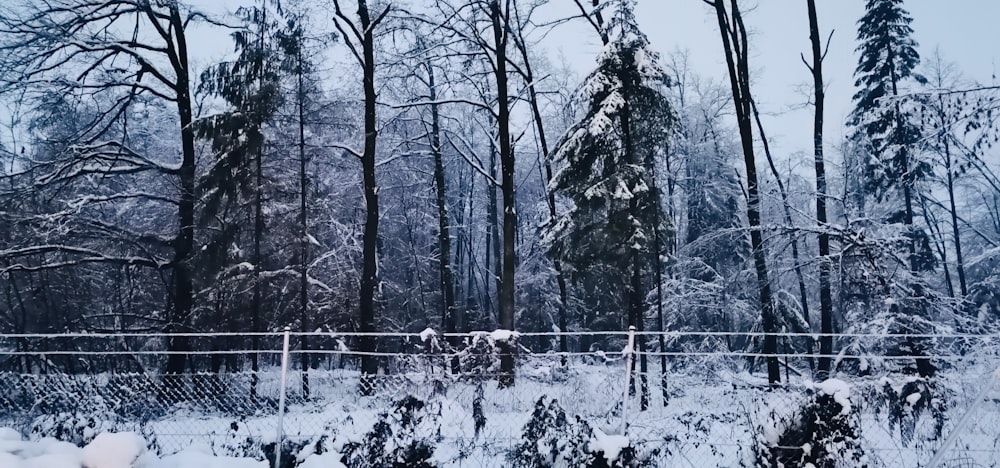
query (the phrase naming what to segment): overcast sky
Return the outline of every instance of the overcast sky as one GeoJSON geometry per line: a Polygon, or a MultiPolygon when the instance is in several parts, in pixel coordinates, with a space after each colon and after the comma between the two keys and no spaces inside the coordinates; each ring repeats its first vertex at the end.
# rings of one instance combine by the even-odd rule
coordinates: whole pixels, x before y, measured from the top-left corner
{"type": "MultiPolygon", "coordinates": [[[[765,128],[775,153],[785,156],[801,151],[811,153],[812,141],[812,107],[796,110],[806,100],[798,89],[803,84],[809,92],[813,80],[799,57],[802,52],[811,61],[806,0],[760,0],[745,3],[745,22],[750,30],[751,66],[754,70],[753,92],[763,112],[771,114],[765,118],[765,128]]],[[[947,61],[954,62],[965,77],[985,84],[996,83],[994,76],[1000,68],[1000,33],[994,25],[1000,16],[1000,0],[908,0],[904,5],[913,18],[914,37],[922,58],[928,58],[937,46],[947,61]]],[[[714,11],[701,0],[638,0],[637,15],[641,29],[647,34],[654,48],[665,55],[675,49],[688,49],[693,70],[699,74],[723,79],[728,88],[728,78],[714,11]]],[[[818,0],[817,5],[821,34],[824,41],[831,30],[835,30],[824,66],[824,79],[827,83],[826,140],[828,147],[838,145],[843,135],[843,123],[852,107],[851,97],[855,91],[853,73],[857,63],[856,47],[857,21],[864,13],[865,0],[818,0]]],[[[564,53],[585,68],[591,67],[600,42],[586,24],[566,26],[563,35],[578,38],[562,46],[564,53]]],[[[801,162],[811,169],[811,160],[801,162]]],[[[569,4],[572,0],[555,0],[569,4]]]]}
{"type": "MultiPolygon", "coordinates": [[[[799,55],[804,52],[810,60],[806,0],[758,0],[745,2],[745,20],[751,32],[751,66],[754,71],[753,93],[765,116],[765,127],[776,155],[784,159],[797,152],[811,152],[812,109],[801,107],[807,98],[801,93],[811,88],[811,78],[799,55]]],[[[1000,0],[910,0],[905,3],[914,20],[912,24],[921,56],[927,58],[937,46],[946,60],[954,62],[966,78],[985,84],[997,83],[995,76],[1000,68],[1000,32],[994,29],[1000,14],[1000,0]]],[[[638,0],[637,16],[642,30],[648,35],[653,47],[665,56],[675,50],[688,50],[692,71],[704,76],[712,76],[729,84],[713,9],[700,0],[638,0]]],[[[827,84],[826,143],[832,150],[842,139],[844,121],[852,106],[851,97],[855,91],[853,73],[856,63],[856,22],[864,13],[864,0],[818,0],[818,17],[824,41],[831,30],[835,30],[824,67],[824,78],[827,84]]],[[[541,43],[550,55],[561,54],[583,75],[593,68],[600,43],[589,25],[581,20],[561,26],[541,43]]],[[[209,28],[206,32],[192,30],[195,66],[203,66],[232,51],[232,44],[224,33],[209,28]]],[[[233,8],[247,0],[190,0],[198,7],[218,12],[233,8]]],[[[570,15],[578,12],[572,0],[551,0],[552,10],[547,14],[570,15]]],[[[313,17],[316,22],[330,21],[329,11],[313,17]]],[[[801,163],[811,168],[811,160],[801,163]]],[[[5,121],[10,117],[1,109],[5,121]]]]}

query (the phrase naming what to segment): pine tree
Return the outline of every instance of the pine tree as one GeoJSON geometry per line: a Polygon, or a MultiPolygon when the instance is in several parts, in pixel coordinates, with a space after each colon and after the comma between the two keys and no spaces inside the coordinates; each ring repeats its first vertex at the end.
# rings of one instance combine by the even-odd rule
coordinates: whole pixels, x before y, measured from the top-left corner
{"type": "MultiPolygon", "coordinates": [[[[261,274],[264,267],[263,241],[265,225],[264,212],[264,178],[263,162],[265,143],[264,126],[271,120],[281,104],[282,98],[278,84],[279,72],[275,58],[277,53],[270,36],[277,26],[265,0],[261,5],[238,10],[237,14],[242,17],[245,27],[232,34],[238,56],[234,61],[221,63],[207,70],[202,76],[201,91],[222,97],[229,108],[225,111],[195,123],[199,136],[210,140],[216,157],[200,182],[200,190],[204,193],[201,225],[217,227],[200,255],[208,256],[205,282],[208,290],[216,295],[224,281],[241,280],[244,276],[243,262],[250,261],[252,293],[248,331],[260,332],[264,325],[262,306],[265,284],[261,274]],[[229,248],[240,253],[239,243],[249,240],[241,236],[247,219],[252,219],[251,248],[247,259],[231,253],[229,248]]],[[[230,308],[221,319],[228,329],[236,329],[237,315],[231,306],[215,305],[216,309],[230,308]]],[[[258,371],[258,355],[251,355],[251,369],[258,371]]],[[[250,338],[252,348],[257,349],[258,336],[250,338]]],[[[251,389],[256,392],[256,376],[251,389]]]]}
{"type": "Polygon", "coordinates": [[[928,174],[930,166],[914,158],[913,146],[919,138],[919,131],[909,118],[899,100],[900,90],[909,80],[924,81],[914,70],[920,61],[916,42],[910,37],[914,30],[909,26],[913,19],[902,7],[902,0],[868,0],[865,14],[859,21],[857,40],[861,43],[857,50],[860,54],[855,84],[860,90],[854,95],[855,107],[847,122],[855,129],[855,137],[869,155],[864,165],[865,187],[878,198],[883,198],[893,189],[901,190],[904,200],[904,211],[890,215],[890,221],[901,221],[908,225],[913,225],[912,191],[916,182],[928,174]]]}
{"type": "MultiPolygon", "coordinates": [[[[934,293],[925,286],[920,274],[935,268],[935,259],[925,232],[914,225],[914,192],[918,182],[930,174],[930,165],[916,158],[920,132],[901,95],[910,81],[924,83],[925,79],[914,71],[920,61],[910,25],[912,19],[902,7],[902,0],[868,0],[865,14],[858,22],[859,63],[855,73],[858,90],[854,97],[855,107],[848,122],[854,129],[853,140],[862,152],[864,183],[860,186],[880,201],[888,201],[891,208],[883,221],[892,224],[903,223],[902,237],[907,250],[909,274],[895,282],[877,266],[859,282],[870,282],[877,279],[879,285],[869,292],[854,287],[860,300],[846,312],[854,327],[867,327],[869,332],[896,334],[926,333],[930,324],[929,319],[934,293]],[[895,204],[895,193],[902,196],[902,211],[895,204]],[[860,309],[865,316],[856,315],[860,309]],[[858,304],[868,304],[859,309],[858,304]],[[884,300],[875,300],[880,295],[884,300]]],[[[876,238],[874,242],[856,242],[845,248],[845,252],[861,252],[865,258],[885,258],[873,264],[891,264],[902,245],[876,238]]],[[[924,356],[930,343],[921,339],[903,339],[894,343],[886,343],[890,354],[924,356]]],[[[934,368],[927,358],[917,358],[915,371],[925,378],[934,374],[934,368]]],[[[889,229],[881,237],[897,237],[889,229]]]]}
{"type": "MultiPolygon", "coordinates": [[[[592,299],[604,310],[620,310],[629,306],[628,324],[641,327],[642,304],[645,294],[642,285],[642,270],[652,258],[654,225],[660,217],[656,216],[657,205],[649,168],[655,156],[663,153],[673,120],[671,107],[659,88],[666,80],[658,55],[650,49],[648,39],[638,30],[632,11],[633,1],[623,1],[607,28],[610,40],[598,58],[598,66],[584,81],[580,93],[588,102],[585,116],[565,133],[553,152],[552,159],[557,171],[551,182],[552,189],[569,200],[573,206],[548,227],[545,236],[550,256],[569,265],[575,279],[583,283],[592,299]]],[[[621,328],[620,317],[591,318],[584,326],[621,328]]]]}

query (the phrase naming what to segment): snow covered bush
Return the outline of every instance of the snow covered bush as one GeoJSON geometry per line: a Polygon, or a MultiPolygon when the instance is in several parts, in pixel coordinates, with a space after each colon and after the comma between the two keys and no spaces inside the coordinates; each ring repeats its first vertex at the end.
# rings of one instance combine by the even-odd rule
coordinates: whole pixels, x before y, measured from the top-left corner
{"type": "Polygon", "coordinates": [[[37,438],[49,437],[82,446],[88,444],[99,434],[103,432],[117,432],[138,430],[141,425],[127,422],[113,413],[100,411],[90,412],[78,410],[40,416],[32,420],[26,432],[37,438]]]}
{"type": "Polygon", "coordinates": [[[531,418],[524,427],[520,443],[514,449],[508,458],[514,465],[528,467],[545,467],[558,465],[581,466],[588,464],[590,458],[586,446],[591,430],[588,424],[578,418],[569,419],[556,400],[549,401],[543,396],[536,403],[531,418]]]}
{"type": "Polygon", "coordinates": [[[466,339],[465,348],[458,352],[460,367],[463,377],[470,377],[474,379],[488,379],[500,372],[501,343],[507,343],[516,350],[519,346],[517,333],[504,330],[496,330],[492,332],[472,332],[470,338],[466,339]]]}
{"type": "Polygon", "coordinates": [[[811,466],[816,468],[854,467],[867,466],[866,458],[858,442],[857,419],[852,410],[849,387],[845,382],[835,379],[829,379],[814,386],[812,394],[790,413],[782,414],[775,410],[770,411],[769,419],[761,429],[757,442],[754,466],[760,468],[769,468],[811,466]]]}
{"type": "Polygon", "coordinates": [[[344,445],[342,461],[347,467],[385,468],[430,468],[434,466],[430,462],[440,435],[440,426],[437,420],[438,412],[432,406],[412,396],[408,396],[394,403],[394,409],[390,412],[381,414],[371,431],[366,434],[362,441],[353,441],[344,445]]]}
{"type": "Polygon", "coordinates": [[[259,458],[267,453],[268,449],[273,453],[274,442],[269,434],[255,434],[250,431],[238,420],[232,420],[225,432],[225,436],[221,438],[213,437],[209,446],[213,454],[259,458]]]}
{"type": "Polygon", "coordinates": [[[636,448],[630,444],[628,437],[604,434],[600,429],[595,429],[577,415],[570,419],[556,400],[549,401],[544,395],[536,403],[531,418],[525,425],[520,442],[509,455],[508,459],[514,466],[538,468],[560,466],[599,468],[604,467],[636,467],[649,465],[646,461],[638,459],[636,448]]]}
{"type": "MultiPolygon", "coordinates": [[[[294,450],[289,450],[289,456],[282,454],[283,465],[287,459],[288,466],[299,468],[305,466],[314,466],[323,461],[324,467],[333,468],[341,466],[341,453],[335,445],[336,429],[328,426],[323,430],[328,433],[302,443],[285,444],[294,450]]],[[[268,454],[268,459],[273,461],[273,455],[268,454]]],[[[273,454],[273,443],[269,448],[273,454]]]]}
{"type": "Polygon", "coordinates": [[[942,435],[947,409],[944,396],[944,390],[935,380],[912,375],[898,379],[884,378],[880,381],[881,387],[874,393],[872,400],[877,414],[884,410],[888,417],[889,429],[894,435],[898,429],[899,438],[903,445],[907,446],[914,442],[939,440],[942,435]]]}

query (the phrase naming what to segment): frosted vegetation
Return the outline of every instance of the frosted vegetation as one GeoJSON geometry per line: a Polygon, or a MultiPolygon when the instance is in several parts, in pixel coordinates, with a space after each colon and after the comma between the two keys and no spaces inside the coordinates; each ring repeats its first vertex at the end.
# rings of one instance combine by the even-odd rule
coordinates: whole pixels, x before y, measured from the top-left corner
{"type": "Polygon", "coordinates": [[[259,466],[287,452],[283,466],[507,466],[676,466],[696,460],[718,466],[915,466],[943,453],[995,464],[998,430],[966,415],[996,415],[998,403],[990,396],[1000,320],[1000,87],[963,76],[960,67],[914,41],[913,20],[902,0],[866,0],[853,40],[833,41],[814,0],[766,21],[802,27],[801,43],[758,49],[753,32],[764,12],[737,0],[692,1],[719,29],[716,43],[652,44],[634,0],[245,0],[240,3],[186,0],[4,0],[0,5],[0,418],[4,427],[0,464],[38,468],[144,468],[259,466]],[[781,105],[757,93],[759,57],[801,57],[805,115],[813,117],[808,149],[789,152],[767,111],[781,105]],[[849,73],[823,66],[830,47],[855,52],[854,91],[845,121],[826,111],[828,78],[849,73]],[[281,330],[291,330],[290,393],[276,394],[281,330]],[[565,36],[600,47],[582,63],[561,63],[565,36]],[[281,396],[288,396],[288,446],[269,445],[281,396]],[[727,67],[723,76],[700,74],[689,58],[710,51],[727,67]]]}

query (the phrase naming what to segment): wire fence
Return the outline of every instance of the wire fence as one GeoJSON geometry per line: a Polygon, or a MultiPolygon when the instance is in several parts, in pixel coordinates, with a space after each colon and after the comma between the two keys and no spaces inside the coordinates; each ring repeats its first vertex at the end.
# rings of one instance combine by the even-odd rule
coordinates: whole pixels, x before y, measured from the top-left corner
{"type": "Polygon", "coordinates": [[[1000,335],[836,335],[835,380],[818,381],[815,366],[820,356],[804,352],[819,335],[779,334],[779,353],[767,354],[759,350],[762,333],[513,333],[502,331],[447,335],[428,330],[419,334],[370,334],[379,342],[375,352],[357,352],[360,334],[304,333],[211,334],[106,334],[0,335],[0,423],[33,438],[51,437],[82,445],[101,432],[137,432],[157,454],[169,454],[195,447],[215,454],[269,459],[272,466],[294,467],[312,454],[334,453],[346,466],[391,466],[400,460],[425,462],[427,466],[579,466],[599,458],[650,466],[803,466],[816,460],[836,460],[814,466],[920,467],[996,467],[1000,458],[1000,388],[994,388],[1000,363],[1000,335]],[[498,343],[515,343],[517,365],[513,386],[501,386],[498,343]],[[361,355],[377,358],[379,372],[363,378],[358,368],[361,355]],[[779,360],[782,383],[769,384],[765,359],[779,360]],[[165,373],[171,356],[185,356],[183,373],[165,373]],[[918,359],[933,364],[933,377],[915,372],[918,359]],[[566,335],[574,351],[557,352],[560,335],[566,335]],[[186,349],[168,352],[163,350],[180,338],[186,349]]]}

